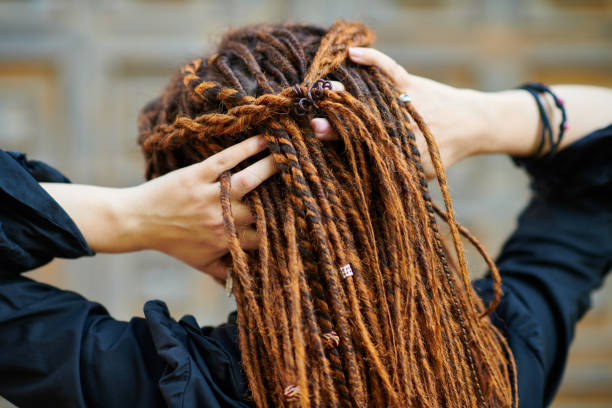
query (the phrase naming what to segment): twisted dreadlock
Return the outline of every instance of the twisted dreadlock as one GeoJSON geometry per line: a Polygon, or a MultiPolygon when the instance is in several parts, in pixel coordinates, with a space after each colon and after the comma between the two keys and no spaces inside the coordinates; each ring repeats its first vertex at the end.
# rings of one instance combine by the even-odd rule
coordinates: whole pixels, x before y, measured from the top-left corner
{"type": "Polygon", "coordinates": [[[377,68],[360,66],[346,60],[348,47],[371,45],[374,35],[361,24],[338,21],[328,30],[306,25],[259,25],[230,31],[223,39],[216,54],[206,60],[197,59],[183,68],[162,96],[145,107],[141,113],[139,141],[146,157],[148,179],[198,161],[255,134],[263,134],[280,172],[246,197],[255,216],[260,248],[252,254],[241,250],[230,205],[230,172],[220,176],[222,210],[232,258],[238,314],[239,344],[252,398],[258,407],[509,407],[517,404],[514,360],[505,341],[486,316],[499,302],[501,291],[498,270],[480,244],[456,222],[438,149],[423,119],[410,103],[402,104],[392,83],[377,68]],[[460,234],[475,244],[491,268],[496,297],[486,309],[470,285],[460,234]],[[414,122],[425,136],[447,210],[443,211],[431,201],[413,131],[414,122]],[[314,113],[328,119],[341,140],[324,144],[312,135],[307,118],[314,113]],[[452,268],[437,227],[436,212],[449,226],[458,260],[456,268],[452,268]],[[332,91],[322,79],[344,82],[347,91],[332,91]]]}

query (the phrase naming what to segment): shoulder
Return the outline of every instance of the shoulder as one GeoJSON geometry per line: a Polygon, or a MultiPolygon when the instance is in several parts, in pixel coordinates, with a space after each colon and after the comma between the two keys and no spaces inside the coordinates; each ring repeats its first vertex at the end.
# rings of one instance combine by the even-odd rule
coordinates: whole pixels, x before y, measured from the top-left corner
{"type": "Polygon", "coordinates": [[[162,301],[148,301],[144,308],[145,316],[155,347],[165,366],[159,385],[161,391],[167,404],[172,407],[190,407],[201,406],[205,401],[207,407],[228,407],[245,408],[251,406],[248,401],[248,386],[240,367],[240,358],[237,341],[238,335],[234,312],[230,315],[228,322],[217,327],[200,328],[193,316],[186,316],[176,322],[170,315],[168,309],[162,301]]]}

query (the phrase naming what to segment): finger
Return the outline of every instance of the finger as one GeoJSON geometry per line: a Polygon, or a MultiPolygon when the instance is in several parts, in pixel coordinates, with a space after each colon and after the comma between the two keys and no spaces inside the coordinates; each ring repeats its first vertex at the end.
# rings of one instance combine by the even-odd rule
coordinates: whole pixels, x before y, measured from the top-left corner
{"type": "Polygon", "coordinates": [[[238,201],[233,201],[232,204],[232,214],[234,217],[234,221],[236,225],[243,225],[250,224],[255,222],[255,218],[248,206],[238,201]]]}
{"type": "Polygon", "coordinates": [[[221,285],[225,285],[225,281],[228,273],[228,269],[231,268],[231,257],[224,256],[217,259],[209,264],[198,269],[203,272],[209,275],[216,281],[221,285]]]}
{"type": "Polygon", "coordinates": [[[269,155],[235,174],[231,178],[231,196],[233,200],[238,200],[261,184],[265,180],[277,172],[278,170],[271,155],[269,155]]]}
{"type": "Polygon", "coordinates": [[[314,136],[322,140],[336,140],[339,138],[331,126],[328,120],[324,118],[314,118],[309,122],[314,132],[314,136]]]}
{"type": "Polygon", "coordinates": [[[332,89],[332,90],[337,91],[344,91],[345,89],[344,85],[340,82],[336,81],[328,81],[331,83],[332,89]]]}
{"type": "MultiPolygon", "coordinates": [[[[338,139],[338,137],[333,130],[329,123],[327,119],[323,118],[315,118],[310,121],[310,124],[314,132],[314,136],[322,140],[334,140],[338,139]]],[[[337,91],[344,91],[345,89],[344,85],[340,82],[336,81],[330,81],[332,86],[332,90],[337,91]]]]}
{"type": "Polygon", "coordinates": [[[257,235],[256,229],[250,226],[248,227],[242,227],[237,231],[240,242],[241,247],[246,250],[253,249],[258,249],[259,241],[257,235]]]}
{"type": "Polygon", "coordinates": [[[400,66],[395,60],[383,53],[377,50],[372,48],[353,47],[349,49],[349,56],[352,61],[364,65],[369,65],[377,67],[393,81],[396,86],[401,88],[408,87],[410,82],[410,76],[403,67],[400,66]]]}
{"type": "Polygon", "coordinates": [[[195,165],[200,170],[203,177],[211,181],[217,180],[221,173],[231,169],[244,160],[264,150],[267,146],[267,142],[263,136],[255,136],[247,139],[222,151],[211,156],[202,162],[195,165]]]}

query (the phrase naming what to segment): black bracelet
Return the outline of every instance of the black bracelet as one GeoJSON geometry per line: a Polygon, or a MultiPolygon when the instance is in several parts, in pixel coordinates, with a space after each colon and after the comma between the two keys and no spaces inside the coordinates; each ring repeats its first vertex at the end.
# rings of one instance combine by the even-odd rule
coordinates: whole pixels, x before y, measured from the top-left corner
{"type": "Polygon", "coordinates": [[[548,139],[549,145],[549,151],[545,156],[549,157],[553,155],[559,146],[568,127],[567,118],[564,102],[561,98],[557,97],[547,85],[541,83],[529,82],[517,88],[528,91],[534,98],[537,104],[542,122],[542,131],[539,144],[535,153],[535,157],[539,157],[544,146],[545,139],[548,139]],[[556,140],[550,121],[540,97],[540,93],[547,93],[552,96],[556,106],[561,112],[562,118],[559,128],[556,140]]]}

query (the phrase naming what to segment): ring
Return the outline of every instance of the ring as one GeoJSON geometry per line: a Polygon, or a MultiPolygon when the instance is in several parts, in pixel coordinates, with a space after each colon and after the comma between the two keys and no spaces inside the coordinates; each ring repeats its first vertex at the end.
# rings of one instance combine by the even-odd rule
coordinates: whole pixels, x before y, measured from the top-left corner
{"type": "Polygon", "coordinates": [[[399,96],[400,101],[404,103],[411,102],[411,99],[409,95],[405,93],[404,93],[399,96]]]}
{"type": "Polygon", "coordinates": [[[228,297],[231,297],[233,292],[233,286],[232,269],[228,267],[227,272],[225,284],[225,291],[228,297]]]}

